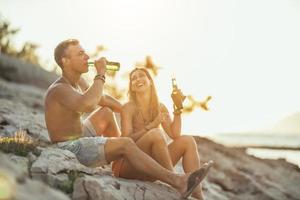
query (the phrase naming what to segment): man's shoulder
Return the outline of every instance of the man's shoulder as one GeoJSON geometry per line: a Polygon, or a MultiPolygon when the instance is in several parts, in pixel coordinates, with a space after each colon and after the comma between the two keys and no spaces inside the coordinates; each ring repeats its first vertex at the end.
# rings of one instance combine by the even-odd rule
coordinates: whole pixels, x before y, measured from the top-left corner
{"type": "Polygon", "coordinates": [[[59,78],[51,84],[48,88],[46,92],[46,97],[50,95],[55,94],[55,92],[61,90],[62,86],[63,87],[67,85],[65,83],[61,81],[61,78],[59,78]]]}

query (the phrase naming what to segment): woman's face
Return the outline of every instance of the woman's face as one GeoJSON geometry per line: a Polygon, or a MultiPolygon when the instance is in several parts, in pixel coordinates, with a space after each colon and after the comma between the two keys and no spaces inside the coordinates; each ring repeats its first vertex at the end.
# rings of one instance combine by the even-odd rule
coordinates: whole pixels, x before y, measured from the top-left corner
{"type": "Polygon", "coordinates": [[[137,70],[132,73],[130,78],[131,82],[131,90],[134,92],[145,92],[146,90],[150,89],[151,85],[151,82],[144,71],[140,70],[137,70]]]}

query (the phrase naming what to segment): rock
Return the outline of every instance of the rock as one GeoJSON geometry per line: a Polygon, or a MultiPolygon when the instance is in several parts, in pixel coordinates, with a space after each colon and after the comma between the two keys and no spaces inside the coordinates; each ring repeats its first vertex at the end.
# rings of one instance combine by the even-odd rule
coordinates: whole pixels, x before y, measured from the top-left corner
{"type": "Polygon", "coordinates": [[[68,196],[57,190],[55,190],[51,188],[47,185],[39,181],[27,179],[26,184],[19,185],[16,187],[16,191],[15,200],[31,200],[35,199],[52,200],[70,200],[70,198],[68,196]]]}
{"type": "Polygon", "coordinates": [[[7,174],[12,177],[13,177],[14,180],[22,180],[26,179],[28,174],[28,170],[23,167],[22,167],[18,165],[14,162],[5,154],[0,151],[0,161],[1,159],[0,165],[0,169],[3,171],[7,171],[7,174]]]}
{"type": "Polygon", "coordinates": [[[20,103],[13,102],[5,99],[0,99],[0,103],[1,107],[0,113],[3,122],[2,129],[0,136],[14,136],[15,132],[19,130],[26,130],[27,133],[34,138],[39,141],[43,141],[44,142],[49,143],[50,141],[46,128],[44,119],[44,115],[40,112],[36,112],[34,113],[32,109],[24,106],[24,104],[20,103]]]}
{"type": "Polygon", "coordinates": [[[28,153],[27,157],[30,164],[30,167],[35,160],[36,162],[37,157],[38,156],[34,155],[31,151],[30,153],[28,153]]]}
{"type": "Polygon", "coordinates": [[[95,175],[100,174],[111,174],[111,171],[105,170],[101,168],[89,168],[79,163],[76,157],[73,153],[69,151],[56,148],[47,148],[42,151],[41,155],[33,162],[30,170],[32,178],[38,180],[42,181],[53,187],[57,188],[67,193],[72,192],[73,188],[73,183],[75,179],[85,174],[95,175]]]}
{"type": "Polygon", "coordinates": [[[54,199],[59,200],[67,200],[70,198],[59,191],[52,189],[45,184],[37,181],[30,180],[27,176],[27,170],[13,162],[10,160],[20,160],[20,158],[12,157],[10,158],[6,155],[0,152],[0,178],[1,182],[0,187],[1,194],[0,198],[3,199],[26,200],[39,199],[46,199],[50,200],[54,199]]]}
{"type": "Polygon", "coordinates": [[[296,166],[292,164],[275,160],[261,159],[246,154],[245,149],[240,148],[230,148],[213,142],[205,138],[195,137],[197,143],[200,156],[203,162],[210,160],[214,160],[215,163],[206,179],[209,184],[204,191],[205,195],[208,199],[238,199],[236,200],[251,199],[294,200],[299,199],[300,195],[299,184],[300,186],[300,169],[296,166]],[[218,197],[218,193],[222,195],[222,197],[218,197]]]}
{"type": "Polygon", "coordinates": [[[17,165],[22,172],[27,176],[29,175],[28,172],[29,162],[28,158],[20,156],[19,156],[12,154],[7,154],[7,155],[9,159],[10,160],[17,165]]]}
{"type": "Polygon", "coordinates": [[[134,200],[138,199],[141,200],[151,200],[155,199],[160,200],[174,200],[180,199],[180,194],[176,190],[165,184],[159,183],[154,183],[135,180],[131,180],[123,179],[119,178],[117,179],[111,176],[105,175],[100,176],[85,176],[76,180],[74,184],[74,191],[72,197],[73,200],[96,200],[100,199],[121,200],[121,199],[134,200]]]}
{"type": "Polygon", "coordinates": [[[76,157],[73,153],[67,150],[64,150],[56,148],[46,148],[32,165],[31,168],[31,173],[33,173],[57,174],[62,172],[71,171],[75,171],[82,172],[88,174],[92,174],[107,173],[104,171],[100,168],[90,168],[85,166],[80,163],[79,162],[76,157]]]}

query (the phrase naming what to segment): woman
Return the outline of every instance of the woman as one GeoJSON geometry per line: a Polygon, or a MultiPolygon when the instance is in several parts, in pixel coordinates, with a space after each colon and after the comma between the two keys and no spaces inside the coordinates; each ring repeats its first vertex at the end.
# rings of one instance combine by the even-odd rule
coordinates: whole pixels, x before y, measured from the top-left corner
{"type": "MultiPolygon", "coordinates": [[[[123,106],[121,114],[121,128],[122,136],[130,137],[136,142],[137,146],[159,163],[166,168],[173,171],[173,167],[182,157],[182,163],[185,174],[196,170],[200,168],[200,162],[196,144],[192,136],[181,136],[181,110],[173,110],[173,121],[165,105],[159,102],[153,80],[148,71],[143,68],[136,68],[130,73],[129,92],[129,97],[130,101],[123,106]],[[171,144],[167,144],[164,136],[165,132],[172,140],[171,144]],[[162,129],[158,127],[161,125],[162,129]]],[[[125,160],[119,160],[113,164],[113,171],[116,176],[127,178],[154,181],[151,177],[146,177],[145,175],[137,173],[135,169],[125,160]]],[[[200,185],[193,194],[194,197],[202,199],[202,191],[200,185]]]]}

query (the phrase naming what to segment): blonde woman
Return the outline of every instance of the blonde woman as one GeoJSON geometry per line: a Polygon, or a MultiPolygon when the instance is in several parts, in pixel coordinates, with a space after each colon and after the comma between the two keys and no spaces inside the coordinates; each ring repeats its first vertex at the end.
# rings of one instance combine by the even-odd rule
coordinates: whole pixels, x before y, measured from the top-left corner
{"type": "MultiPolygon", "coordinates": [[[[161,165],[166,168],[173,171],[173,167],[182,157],[182,163],[185,174],[194,171],[200,168],[200,162],[196,142],[192,136],[185,136],[181,135],[181,111],[176,109],[173,113],[173,118],[172,120],[168,110],[165,105],[159,102],[157,94],[153,80],[148,71],[143,68],[136,68],[129,74],[129,102],[123,105],[121,116],[121,128],[122,136],[124,136],[132,138],[140,149],[149,155],[161,165]],[[167,144],[164,135],[166,133],[172,140],[171,144],[167,144]]],[[[113,171],[116,176],[126,178],[153,181],[156,179],[137,172],[126,160],[119,160],[113,164],[113,171]]],[[[193,192],[193,196],[199,199],[203,199],[201,185],[193,192]]]]}

